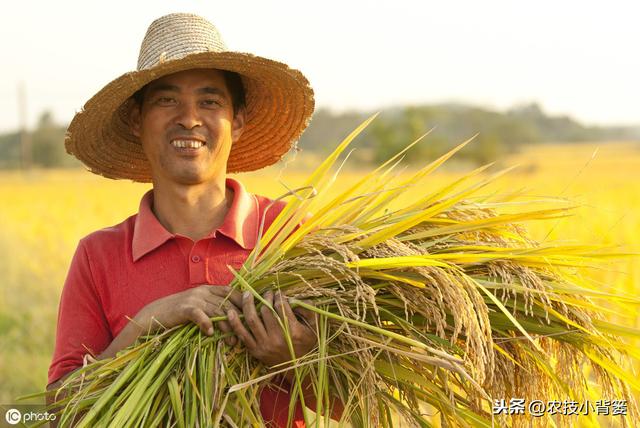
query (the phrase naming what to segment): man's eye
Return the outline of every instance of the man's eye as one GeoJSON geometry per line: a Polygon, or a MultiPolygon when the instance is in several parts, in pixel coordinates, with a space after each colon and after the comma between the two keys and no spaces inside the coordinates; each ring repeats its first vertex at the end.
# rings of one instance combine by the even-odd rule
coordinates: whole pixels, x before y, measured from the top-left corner
{"type": "Polygon", "coordinates": [[[176,101],[173,99],[174,98],[162,96],[164,97],[159,97],[156,99],[156,103],[163,105],[173,104],[176,101]]]}
{"type": "Polygon", "coordinates": [[[202,101],[203,105],[208,106],[218,106],[222,105],[220,101],[215,99],[207,99],[202,101]]]}

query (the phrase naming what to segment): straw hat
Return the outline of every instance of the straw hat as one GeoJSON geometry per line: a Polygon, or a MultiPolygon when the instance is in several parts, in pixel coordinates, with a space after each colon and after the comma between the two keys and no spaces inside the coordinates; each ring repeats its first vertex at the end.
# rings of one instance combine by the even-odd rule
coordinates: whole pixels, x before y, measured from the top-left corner
{"type": "Polygon", "coordinates": [[[69,127],[65,141],[66,150],[82,161],[93,172],[109,178],[151,182],[150,167],[139,140],[130,132],[128,114],[132,102],[131,96],[149,82],[169,74],[189,69],[210,68],[233,71],[240,74],[246,95],[246,124],[241,138],[232,146],[227,165],[227,172],[252,171],[275,163],[288,151],[306,127],[314,110],[314,95],[309,83],[302,73],[282,63],[250,54],[228,51],[217,29],[207,20],[192,14],[179,13],[164,16],[154,21],[149,27],[140,48],[137,70],[123,75],[109,83],[86,103],[82,111],[76,114],[69,127]]]}

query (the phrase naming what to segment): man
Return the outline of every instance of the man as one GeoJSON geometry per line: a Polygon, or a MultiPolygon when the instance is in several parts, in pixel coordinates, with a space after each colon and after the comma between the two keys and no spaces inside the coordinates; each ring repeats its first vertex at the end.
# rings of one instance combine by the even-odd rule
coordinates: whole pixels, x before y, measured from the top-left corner
{"type": "MultiPolygon", "coordinates": [[[[84,162],[92,172],[111,178],[123,178],[153,183],[153,189],[142,198],[139,213],[114,226],[92,233],[80,241],[65,283],[60,303],[55,351],[49,371],[49,389],[55,389],[68,374],[82,365],[86,353],[99,359],[112,357],[145,332],[194,321],[207,336],[217,328],[232,335],[228,343],[234,344],[237,337],[254,357],[270,367],[292,359],[278,323],[268,308],[257,311],[252,295],[228,288],[232,275],[227,266],[239,268],[258,241],[261,224],[266,230],[284,205],[246,192],[240,182],[226,177],[227,172],[252,171],[274,163],[284,155],[306,127],[314,108],[313,92],[304,76],[286,65],[257,56],[227,51],[216,29],[204,19],[190,14],[171,14],[152,22],[141,45],[137,70],[114,80],[96,94],[72,120],[65,143],[68,151],[84,162]],[[212,324],[210,317],[227,314],[229,321],[212,324]]],[[[264,296],[289,323],[296,356],[304,355],[315,346],[316,338],[310,313],[292,311],[285,297],[268,291],[264,296]]],[[[265,420],[278,426],[286,426],[289,397],[285,389],[264,388],[260,405],[265,420]]],[[[301,408],[296,409],[295,425],[301,426],[301,408]]]]}

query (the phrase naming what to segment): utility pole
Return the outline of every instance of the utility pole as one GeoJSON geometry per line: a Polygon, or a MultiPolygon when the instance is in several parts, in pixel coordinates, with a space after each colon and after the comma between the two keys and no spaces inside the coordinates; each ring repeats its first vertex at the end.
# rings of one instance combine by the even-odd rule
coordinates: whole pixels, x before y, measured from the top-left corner
{"type": "Polygon", "coordinates": [[[20,132],[21,160],[21,166],[23,170],[30,170],[32,163],[32,150],[31,137],[28,131],[27,118],[27,103],[26,90],[24,82],[20,82],[18,89],[18,108],[20,132]]]}

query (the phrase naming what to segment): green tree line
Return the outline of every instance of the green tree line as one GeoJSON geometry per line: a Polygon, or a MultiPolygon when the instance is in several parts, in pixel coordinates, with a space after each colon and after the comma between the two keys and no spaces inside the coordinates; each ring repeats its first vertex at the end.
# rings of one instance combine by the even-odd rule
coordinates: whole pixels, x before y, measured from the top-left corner
{"type": "MultiPolygon", "coordinates": [[[[64,137],[66,130],[66,126],[55,123],[51,112],[43,112],[39,118],[35,129],[29,132],[28,136],[31,146],[31,165],[44,168],[63,167],[76,167],[81,165],[75,158],[67,154],[64,147],[64,137]]],[[[22,164],[22,150],[20,144],[21,137],[20,132],[13,132],[0,135],[0,168],[7,169],[19,168],[22,164]]]]}
{"type": "MultiPolygon", "coordinates": [[[[457,158],[481,164],[496,160],[502,155],[515,151],[524,144],[555,142],[565,143],[591,141],[640,140],[640,127],[603,127],[587,126],[567,116],[552,116],[547,114],[536,104],[523,105],[504,112],[495,111],[490,109],[459,104],[409,106],[385,109],[359,138],[358,148],[353,154],[359,162],[379,162],[396,153],[403,147],[425,133],[431,131],[424,141],[415,147],[407,157],[408,162],[421,163],[443,153],[451,147],[477,134],[474,142],[466,147],[457,158]]],[[[317,109],[309,126],[300,139],[299,146],[306,153],[315,153],[321,156],[332,151],[335,146],[372,112],[353,112],[333,113],[326,109],[317,109]]],[[[50,112],[45,112],[40,116],[36,128],[30,133],[32,165],[39,167],[74,167],[81,164],[66,152],[63,145],[66,125],[56,124],[50,112]]],[[[18,168],[21,164],[20,132],[0,134],[0,168],[18,168]]]]}
{"type": "MultiPolygon", "coordinates": [[[[591,141],[640,140],[640,127],[605,127],[587,126],[567,116],[553,116],[546,114],[536,103],[513,108],[503,113],[486,108],[457,104],[409,106],[384,110],[365,131],[361,137],[358,146],[364,148],[360,154],[354,153],[362,159],[378,162],[384,160],[428,131],[429,135],[408,154],[407,161],[423,164],[425,160],[442,154],[448,149],[477,134],[473,143],[467,146],[456,158],[482,164],[496,160],[502,155],[517,150],[521,145],[551,142],[566,143],[591,141]]],[[[300,148],[313,152],[326,153],[372,112],[354,112],[335,114],[328,110],[321,109],[316,112],[310,125],[300,141],[300,148]]]]}

